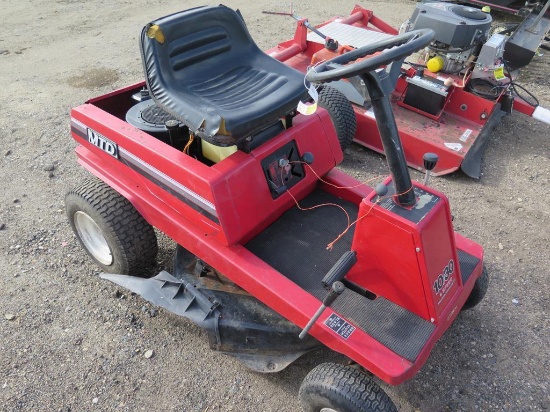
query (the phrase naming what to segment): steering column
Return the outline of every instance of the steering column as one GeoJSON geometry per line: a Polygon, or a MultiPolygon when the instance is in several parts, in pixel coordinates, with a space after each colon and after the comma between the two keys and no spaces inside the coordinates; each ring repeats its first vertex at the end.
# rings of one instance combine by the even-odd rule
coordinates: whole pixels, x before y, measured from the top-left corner
{"type": "Polygon", "coordinates": [[[306,80],[313,83],[323,83],[358,76],[362,79],[366,86],[370,96],[373,110],[397,196],[397,202],[404,206],[411,206],[415,204],[415,195],[391,105],[389,97],[395,85],[386,69],[381,67],[402,59],[430,43],[434,35],[434,31],[430,29],[422,29],[409,32],[350,51],[320,64],[306,73],[306,80]],[[366,56],[371,56],[357,62],[366,56]]]}

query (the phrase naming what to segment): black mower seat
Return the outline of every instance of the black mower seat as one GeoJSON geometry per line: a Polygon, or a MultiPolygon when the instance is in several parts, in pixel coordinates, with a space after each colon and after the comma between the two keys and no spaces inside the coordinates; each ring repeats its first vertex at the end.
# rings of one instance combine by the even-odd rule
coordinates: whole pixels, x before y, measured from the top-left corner
{"type": "Polygon", "coordinates": [[[159,106],[189,127],[196,135],[215,145],[222,146],[232,145],[272,124],[295,109],[299,101],[307,95],[303,74],[270,57],[258,48],[250,36],[242,18],[237,12],[224,6],[196,8],[167,16],[150,23],[143,30],[141,36],[141,47],[147,85],[151,96],[159,106]]]}

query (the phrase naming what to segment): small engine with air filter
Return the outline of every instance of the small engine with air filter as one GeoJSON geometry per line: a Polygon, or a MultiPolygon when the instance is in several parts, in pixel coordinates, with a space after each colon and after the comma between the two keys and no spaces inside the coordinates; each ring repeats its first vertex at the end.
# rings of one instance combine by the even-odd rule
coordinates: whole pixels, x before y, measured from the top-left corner
{"type": "Polygon", "coordinates": [[[435,35],[431,43],[422,50],[416,57],[419,67],[414,75],[406,78],[408,85],[400,104],[437,120],[441,114],[452,92],[451,86],[455,84],[453,76],[466,76],[467,71],[473,66],[474,77],[486,78],[491,76],[496,82],[496,74],[502,72],[502,55],[500,38],[494,36],[487,42],[493,18],[487,13],[475,8],[444,2],[427,2],[418,4],[410,20],[403,26],[406,31],[428,28],[434,29],[435,35]],[[424,75],[423,65],[426,71],[433,75],[424,75]],[[484,57],[481,62],[477,59],[478,55],[484,57]]]}
{"type": "Polygon", "coordinates": [[[135,94],[131,97],[137,102],[126,112],[126,122],[179,150],[184,150],[196,157],[200,157],[204,160],[216,163],[226,158],[237,150],[237,146],[219,147],[197,138],[193,140],[189,132],[189,128],[181,123],[173,116],[158,106],[150,96],[147,89],[143,89],[138,93],[135,94]]]}
{"type": "Polygon", "coordinates": [[[491,15],[475,8],[445,2],[419,3],[407,25],[407,31],[426,28],[432,28],[435,32],[434,40],[423,50],[423,56],[428,70],[434,73],[441,72],[454,74],[459,73],[470,64],[478,53],[488,37],[492,22],[491,15]]]}
{"type": "Polygon", "coordinates": [[[182,125],[173,116],[156,105],[154,101],[150,97],[147,89],[143,89],[138,93],[134,94],[132,97],[136,104],[129,109],[126,114],[126,121],[130,124],[141,130],[174,147],[179,147],[189,138],[189,132],[188,128],[182,125]]]}

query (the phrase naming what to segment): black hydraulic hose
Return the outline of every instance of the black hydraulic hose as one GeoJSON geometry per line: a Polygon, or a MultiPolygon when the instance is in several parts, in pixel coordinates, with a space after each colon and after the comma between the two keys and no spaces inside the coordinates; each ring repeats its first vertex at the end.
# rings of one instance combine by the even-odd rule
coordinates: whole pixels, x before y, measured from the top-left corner
{"type": "Polygon", "coordinates": [[[510,82],[511,87],[514,93],[523,100],[532,106],[535,107],[539,106],[539,101],[534,94],[533,94],[524,87],[514,82],[513,78],[512,77],[512,73],[508,65],[507,61],[503,59],[504,66],[508,74],[509,74],[510,82]],[[534,101],[530,101],[523,96],[518,92],[517,88],[521,89],[529,95],[533,100],[534,101]]]}

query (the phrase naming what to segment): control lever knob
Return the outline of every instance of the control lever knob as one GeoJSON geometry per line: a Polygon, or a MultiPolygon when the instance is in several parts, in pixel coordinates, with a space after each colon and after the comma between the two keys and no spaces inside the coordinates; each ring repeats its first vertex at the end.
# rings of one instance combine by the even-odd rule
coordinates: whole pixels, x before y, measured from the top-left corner
{"type": "Polygon", "coordinates": [[[345,287],[343,283],[339,281],[337,281],[333,283],[329,293],[324,299],[322,304],[326,307],[330,307],[337,297],[341,294],[342,294],[345,289],[345,287]]]}
{"type": "Polygon", "coordinates": [[[325,48],[328,50],[332,51],[336,51],[338,48],[338,43],[336,40],[327,37],[325,40],[325,48]]]}
{"type": "Polygon", "coordinates": [[[312,153],[310,152],[305,152],[301,158],[302,161],[308,164],[312,164],[314,160],[314,157],[312,153]]]}
{"type": "Polygon", "coordinates": [[[324,299],[322,304],[313,316],[308,323],[300,333],[298,338],[302,339],[306,336],[308,332],[322,314],[326,308],[331,306],[338,296],[339,296],[344,292],[345,288],[344,283],[337,281],[332,284],[330,291],[324,299]]]}
{"type": "Polygon", "coordinates": [[[430,171],[434,169],[439,159],[437,154],[429,152],[423,155],[423,159],[424,167],[426,170],[430,171]]]}
{"type": "Polygon", "coordinates": [[[378,183],[375,188],[375,193],[380,197],[382,197],[386,195],[388,191],[388,187],[382,183],[378,183]]]}
{"type": "Polygon", "coordinates": [[[431,172],[435,167],[439,159],[438,155],[434,153],[428,152],[423,155],[423,160],[424,168],[426,169],[426,173],[424,179],[423,184],[427,186],[428,184],[431,172]]]}

